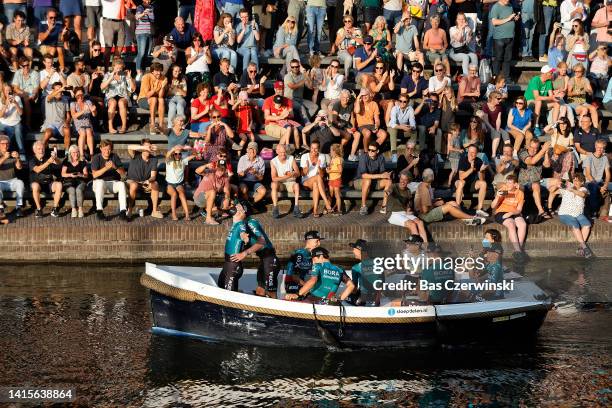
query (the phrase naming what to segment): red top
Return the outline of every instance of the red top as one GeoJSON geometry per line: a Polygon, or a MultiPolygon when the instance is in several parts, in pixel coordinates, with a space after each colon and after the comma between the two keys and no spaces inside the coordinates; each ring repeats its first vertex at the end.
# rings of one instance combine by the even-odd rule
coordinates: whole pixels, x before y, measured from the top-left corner
{"type": "Polygon", "coordinates": [[[251,131],[250,126],[253,120],[252,117],[254,107],[249,102],[245,105],[240,105],[235,109],[235,113],[237,121],[237,129],[236,129],[238,133],[246,133],[251,131]]]}
{"type": "MultiPolygon", "coordinates": [[[[280,109],[276,109],[274,105],[275,105],[273,100],[275,96],[270,96],[264,100],[263,107],[263,111],[270,110],[270,113],[274,115],[279,115],[283,109],[289,109],[291,112],[293,108],[293,104],[291,100],[285,97],[281,106],[280,109]]],[[[265,124],[275,123],[268,120],[266,119],[265,124]]],[[[292,115],[288,116],[292,118],[292,115]]]]}
{"type": "MultiPolygon", "coordinates": [[[[209,101],[205,101],[204,103],[201,102],[199,98],[194,98],[191,103],[191,107],[196,108],[197,112],[195,113],[200,113],[209,105],[209,101]]],[[[196,120],[192,119],[191,118],[191,123],[200,123],[209,122],[210,120],[209,116],[208,114],[196,120]]]]}
{"type": "Polygon", "coordinates": [[[230,113],[228,102],[228,100],[226,97],[222,97],[219,101],[218,95],[214,95],[209,99],[209,103],[213,105],[215,109],[219,112],[222,118],[226,118],[229,117],[230,113]],[[220,106],[224,103],[226,107],[224,108],[220,106]]]}

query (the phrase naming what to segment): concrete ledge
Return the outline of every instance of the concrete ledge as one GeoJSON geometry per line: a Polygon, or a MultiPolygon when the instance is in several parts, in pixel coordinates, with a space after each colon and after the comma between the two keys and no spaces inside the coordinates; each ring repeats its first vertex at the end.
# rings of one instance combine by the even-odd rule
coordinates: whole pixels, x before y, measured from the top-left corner
{"type": "MultiPolygon", "coordinates": [[[[115,219],[107,222],[99,221],[93,216],[77,219],[66,217],[36,219],[30,216],[3,227],[0,236],[0,259],[9,263],[29,262],[104,263],[117,261],[139,263],[145,261],[160,262],[209,262],[222,260],[225,236],[230,224],[228,220],[219,226],[205,226],[201,217],[191,221],[156,220],[149,217],[139,218],[129,223],[115,219]]],[[[351,251],[347,244],[360,237],[372,241],[386,241],[389,248],[400,248],[408,232],[403,228],[390,225],[386,221],[387,217],[376,212],[364,217],[352,212],[340,217],[327,216],[317,219],[310,217],[299,221],[289,216],[276,221],[267,214],[255,216],[263,223],[281,258],[285,260],[293,250],[301,246],[304,231],[317,228],[325,238],[325,246],[331,251],[334,262],[351,259],[351,251]]],[[[530,257],[540,257],[557,256],[561,259],[575,256],[576,244],[568,228],[553,219],[543,224],[530,226],[527,248],[530,257]]],[[[504,227],[491,223],[477,227],[469,227],[458,221],[430,224],[429,230],[434,238],[443,248],[461,254],[473,247],[479,249],[484,229],[496,228],[504,234],[504,242],[508,241],[504,227]]],[[[589,244],[598,257],[611,257],[610,246],[612,242],[612,224],[596,221],[589,244]]],[[[507,247],[507,253],[511,254],[511,248],[507,247]]]]}

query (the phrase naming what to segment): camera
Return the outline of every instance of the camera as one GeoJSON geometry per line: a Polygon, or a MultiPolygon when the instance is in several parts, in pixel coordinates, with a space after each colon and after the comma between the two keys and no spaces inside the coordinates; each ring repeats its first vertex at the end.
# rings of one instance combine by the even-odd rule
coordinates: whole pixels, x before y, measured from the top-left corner
{"type": "Polygon", "coordinates": [[[224,159],[219,159],[217,163],[219,167],[223,167],[226,166],[226,160],[224,159]]]}
{"type": "Polygon", "coordinates": [[[504,190],[500,190],[499,193],[500,196],[506,196],[508,195],[508,191],[504,190]]]}

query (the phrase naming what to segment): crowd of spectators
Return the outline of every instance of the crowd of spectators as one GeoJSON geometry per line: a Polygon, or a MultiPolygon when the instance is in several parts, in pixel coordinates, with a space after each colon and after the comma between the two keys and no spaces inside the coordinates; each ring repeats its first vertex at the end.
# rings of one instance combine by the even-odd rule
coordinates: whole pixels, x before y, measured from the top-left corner
{"type": "Polygon", "coordinates": [[[103,207],[105,193],[117,194],[121,218],[130,219],[138,194],[151,195],[151,217],[163,218],[157,206],[160,193],[171,196],[172,218],[177,219],[177,200],[188,220],[187,186],[194,186],[193,200],[209,225],[219,223],[214,215],[227,213],[233,195],[262,205],[270,194],[273,218],[280,218],[279,195],[283,190],[294,194],[294,217],[304,217],[299,207],[300,191],[312,192],[313,216],[343,213],[343,188],[360,191],[359,214],[366,215],[372,210],[366,205],[374,190],[382,192],[379,211],[427,241],[426,224],[452,217],[479,226],[491,215],[507,228],[517,253],[522,253],[527,223],[544,221],[554,216],[555,203],[561,200],[560,220],[579,232],[585,243],[587,222],[598,216],[608,222],[610,171],[602,111],[612,103],[612,88],[609,84],[612,0],[584,2],[576,0],[514,1],[393,0],[335,1],[312,0],[220,1],[183,0],[162,2],[119,0],[5,0],[0,65],[0,140],[0,191],[11,191],[16,196],[16,216],[22,215],[24,184],[17,173],[27,171],[37,218],[43,216],[42,191],[53,199],[52,217],[59,216],[62,194],[67,190],[73,217],[82,217],[84,190],[91,179],[99,218],[106,218],[103,207]],[[108,140],[94,146],[94,132],[128,133],[136,107],[149,114],[146,133],[168,135],[168,151],[159,167],[156,144],[147,139],[128,147],[130,162],[126,168],[108,140]],[[510,68],[519,59],[539,69],[522,92],[510,68]],[[262,133],[276,141],[275,151],[260,148],[256,140],[262,133]],[[40,129],[41,134],[31,151],[26,148],[27,134],[40,129]],[[583,198],[585,219],[575,212],[583,198]],[[523,201],[533,201],[534,214],[530,214],[523,201]],[[48,147],[57,138],[65,150],[48,147]],[[299,53],[305,36],[307,56],[299,53]],[[472,208],[463,204],[475,194],[472,208]],[[178,17],[169,19],[168,9],[178,17]],[[190,160],[199,163],[190,170],[190,160]],[[489,209],[486,203],[495,194],[489,209]]]}

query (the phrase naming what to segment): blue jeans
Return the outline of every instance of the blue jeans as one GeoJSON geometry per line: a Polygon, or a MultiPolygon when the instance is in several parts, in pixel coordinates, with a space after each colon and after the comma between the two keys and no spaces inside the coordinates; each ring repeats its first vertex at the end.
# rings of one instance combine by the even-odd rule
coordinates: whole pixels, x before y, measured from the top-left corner
{"type": "Polygon", "coordinates": [[[257,70],[259,68],[258,51],[257,47],[242,47],[237,49],[237,53],[241,55],[242,61],[242,70],[245,70],[250,62],[254,62],[257,66],[257,70]]]}
{"type": "Polygon", "coordinates": [[[586,216],[581,214],[576,217],[569,215],[559,215],[559,221],[563,224],[575,229],[580,229],[583,227],[588,227],[592,225],[586,216]]]}
{"type": "Polygon", "coordinates": [[[237,67],[237,52],[232,49],[228,47],[217,47],[212,49],[212,57],[219,61],[224,58],[230,59],[230,72],[234,72],[235,67],[237,67]]]}
{"type": "Polygon", "coordinates": [[[185,109],[187,104],[185,98],[179,95],[175,95],[170,98],[165,98],[168,105],[168,128],[172,127],[173,121],[176,116],[185,116],[185,109]]]}
{"type": "Polygon", "coordinates": [[[26,5],[24,4],[14,4],[6,3],[3,5],[4,9],[4,14],[3,18],[5,26],[8,24],[12,23],[14,14],[17,10],[22,11],[27,17],[27,12],[26,5]]]}
{"type": "Polygon", "coordinates": [[[144,58],[151,52],[153,37],[147,34],[140,34],[136,36],[137,46],[136,69],[140,71],[144,71],[143,62],[144,58]]]}
{"type": "Polygon", "coordinates": [[[523,12],[521,14],[521,22],[522,36],[521,40],[522,48],[522,57],[529,57],[533,56],[533,52],[532,48],[534,32],[535,32],[536,24],[533,14],[527,14],[523,12]]]}
{"type": "Polygon", "coordinates": [[[383,8],[383,15],[386,21],[389,30],[393,30],[395,26],[400,20],[402,15],[402,11],[400,10],[388,10],[383,8]]]}
{"type": "Polygon", "coordinates": [[[323,29],[323,24],[325,19],[326,13],[326,7],[320,7],[306,6],[306,16],[308,24],[308,45],[310,52],[320,52],[320,41],[323,29]]]}
{"type": "Polygon", "coordinates": [[[539,41],[538,51],[540,56],[547,54],[548,50],[548,46],[546,40],[551,29],[553,23],[556,19],[557,7],[543,6],[543,16],[544,18],[545,30],[540,34],[539,41]]]}
{"type": "MultiPolygon", "coordinates": [[[[585,187],[589,190],[589,194],[586,199],[586,206],[585,213],[588,215],[592,215],[598,212],[603,202],[603,198],[600,189],[602,184],[598,182],[595,181],[591,182],[587,182],[585,187]]],[[[601,215],[607,215],[606,213],[601,215]]]]}
{"type": "Polygon", "coordinates": [[[227,13],[231,15],[233,20],[233,25],[237,24],[239,20],[239,12],[244,6],[243,4],[239,4],[231,3],[226,2],[223,7],[223,12],[227,13]]]}
{"type": "Polygon", "coordinates": [[[2,132],[6,134],[12,142],[14,141],[20,154],[25,154],[26,152],[24,145],[23,138],[23,129],[21,123],[15,126],[11,126],[0,124],[0,133],[2,132]]]}
{"type": "Polygon", "coordinates": [[[195,10],[195,6],[193,5],[182,5],[184,6],[179,6],[178,12],[178,16],[182,17],[186,22],[187,18],[191,15],[191,20],[193,24],[195,10]]]}

